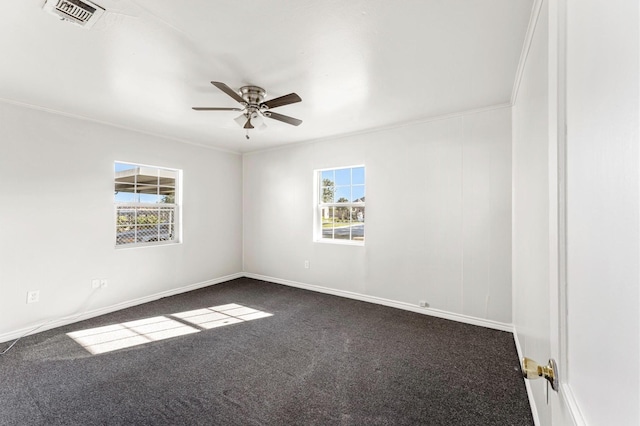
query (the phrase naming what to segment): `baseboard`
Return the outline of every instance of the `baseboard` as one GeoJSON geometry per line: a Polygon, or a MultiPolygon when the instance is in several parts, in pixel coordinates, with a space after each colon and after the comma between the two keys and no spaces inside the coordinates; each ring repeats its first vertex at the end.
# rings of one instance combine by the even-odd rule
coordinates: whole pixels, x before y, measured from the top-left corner
{"type": "MultiPolygon", "coordinates": [[[[532,414],[534,421],[535,426],[540,426],[540,421],[536,404],[533,395],[530,381],[523,378],[523,382],[524,382],[532,414]]],[[[519,360],[522,360],[524,356],[522,350],[519,340],[516,328],[514,327],[513,332],[515,344],[519,360]]]]}
{"type": "Polygon", "coordinates": [[[0,342],[7,342],[13,340],[38,332],[44,331],[95,317],[142,304],[154,301],[163,298],[172,296],[206,287],[239,278],[244,277],[242,272],[233,274],[165,291],[105,307],[83,312],[77,314],[51,320],[18,330],[0,335],[0,342]]]}
{"type": "Polygon", "coordinates": [[[587,423],[583,416],[578,404],[569,385],[565,383],[560,385],[560,392],[562,395],[561,401],[566,401],[566,409],[569,414],[574,426],[587,426],[587,423]]]}
{"type": "Polygon", "coordinates": [[[372,303],[396,308],[418,313],[484,327],[509,332],[513,332],[513,328],[511,324],[494,321],[435,309],[422,307],[413,304],[352,292],[303,283],[294,281],[245,272],[244,276],[250,278],[289,286],[333,295],[372,303]]]}
{"type": "MultiPolygon", "coordinates": [[[[587,426],[578,404],[569,385],[561,382],[559,390],[560,396],[559,403],[564,405],[564,408],[568,413],[573,426],[587,426]]],[[[540,426],[540,421],[536,405],[531,388],[531,381],[523,379],[524,381],[535,425],[540,426]]],[[[522,359],[524,355],[521,348],[516,327],[514,325],[514,339],[519,359],[522,359]]]]}

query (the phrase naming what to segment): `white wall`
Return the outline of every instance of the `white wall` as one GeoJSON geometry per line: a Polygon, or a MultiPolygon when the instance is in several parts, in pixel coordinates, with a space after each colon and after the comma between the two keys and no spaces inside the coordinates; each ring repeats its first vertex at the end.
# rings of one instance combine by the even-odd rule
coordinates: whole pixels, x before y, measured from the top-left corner
{"type": "Polygon", "coordinates": [[[90,297],[92,278],[108,279],[109,287],[94,294],[87,309],[99,309],[241,272],[242,162],[240,156],[141,134],[105,125],[7,104],[0,103],[0,180],[3,184],[0,208],[0,341],[42,322],[76,313],[90,297]],[[115,160],[178,168],[184,171],[183,243],[135,249],[114,249],[113,169],[115,160]],[[40,290],[40,303],[26,305],[26,293],[30,290],[40,290]]]}
{"type": "MultiPolygon", "coordinates": [[[[550,174],[554,172],[550,163],[548,73],[548,4],[544,1],[532,40],[513,109],[513,280],[513,323],[522,354],[539,362],[545,362],[550,356],[549,315],[550,232],[552,224],[550,220],[550,183],[550,174]]],[[[550,424],[551,413],[547,405],[542,380],[529,383],[541,425],[550,424]]]]}
{"type": "Polygon", "coordinates": [[[620,0],[603,2],[595,0],[569,0],[568,5],[567,36],[567,97],[568,291],[568,345],[569,367],[567,378],[586,422],[591,425],[640,425],[640,385],[638,371],[640,364],[640,320],[639,297],[640,280],[639,137],[639,78],[640,74],[639,5],[637,1],[620,0]]]}
{"type": "Polygon", "coordinates": [[[462,315],[511,324],[511,139],[510,108],[495,110],[279,149],[244,155],[244,270],[249,273],[416,305],[423,299],[433,308],[462,315]],[[347,246],[313,242],[313,170],[323,168],[356,165],[366,165],[366,246],[347,246]],[[308,258],[311,268],[302,267],[308,258]]]}

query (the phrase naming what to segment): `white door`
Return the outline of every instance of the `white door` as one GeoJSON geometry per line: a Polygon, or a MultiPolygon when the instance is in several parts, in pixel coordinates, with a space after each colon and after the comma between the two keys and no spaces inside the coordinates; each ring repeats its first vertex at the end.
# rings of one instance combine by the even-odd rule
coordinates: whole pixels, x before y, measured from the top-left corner
{"type": "Polygon", "coordinates": [[[537,19],[513,111],[513,203],[513,255],[514,327],[521,354],[544,364],[550,358],[557,360],[560,383],[559,392],[550,392],[547,405],[544,380],[528,381],[534,415],[540,425],[640,425],[640,128],[640,2],[625,0],[535,0],[533,16],[537,19]]]}
{"type": "Polygon", "coordinates": [[[639,147],[640,59],[640,9],[638,1],[554,0],[549,3],[549,30],[550,167],[553,162],[552,148],[556,141],[558,150],[557,207],[550,206],[550,224],[557,211],[557,236],[550,225],[550,242],[558,247],[557,256],[550,248],[550,259],[557,259],[557,265],[550,264],[550,355],[558,361],[561,385],[559,393],[550,393],[552,425],[640,425],[640,344],[640,153],[639,147]]]}

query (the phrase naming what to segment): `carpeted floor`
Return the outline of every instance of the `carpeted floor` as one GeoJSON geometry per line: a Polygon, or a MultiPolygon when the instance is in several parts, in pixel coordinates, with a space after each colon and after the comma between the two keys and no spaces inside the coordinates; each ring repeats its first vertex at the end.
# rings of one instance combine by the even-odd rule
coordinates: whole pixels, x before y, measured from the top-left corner
{"type": "MultiPolygon", "coordinates": [[[[0,425],[477,425],[533,425],[512,334],[371,304],[250,279],[242,278],[26,337],[0,359],[0,425]],[[190,330],[189,334],[94,355],[66,334],[122,323],[128,331],[145,318],[161,318],[190,330]],[[233,303],[259,312],[234,307],[224,313],[192,310],[211,307],[227,307],[233,303]]],[[[88,349],[98,353],[109,346],[92,346],[84,341],[88,349]]]]}

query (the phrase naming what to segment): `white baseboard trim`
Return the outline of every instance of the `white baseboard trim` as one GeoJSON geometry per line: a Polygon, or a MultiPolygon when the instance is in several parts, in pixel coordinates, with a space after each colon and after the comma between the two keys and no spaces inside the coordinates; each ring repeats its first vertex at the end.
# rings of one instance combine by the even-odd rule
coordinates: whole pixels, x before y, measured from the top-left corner
{"type": "Polygon", "coordinates": [[[48,330],[113,312],[157,300],[162,298],[180,294],[243,277],[244,273],[233,274],[177,288],[157,293],[147,296],[88,311],[83,312],[65,317],[52,319],[39,324],[35,324],[21,329],[0,335],[0,342],[8,342],[31,334],[48,330]]]}
{"type": "MultiPolygon", "coordinates": [[[[578,404],[569,385],[561,382],[559,392],[560,394],[559,403],[564,405],[564,409],[568,412],[573,426],[587,426],[578,404]]],[[[536,404],[532,392],[531,385],[531,381],[523,378],[525,385],[535,425],[540,426],[540,421],[536,404]]],[[[514,339],[519,359],[521,360],[524,356],[520,344],[516,327],[514,325],[514,339]]]]}
{"type": "Polygon", "coordinates": [[[513,332],[513,328],[511,324],[494,321],[440,310],[431,308],[426,308],[416,305],[368,295],[309,284],[283,279],[245,272],[245,277],[284,285],[338,296],[362,301],[387,306],[409,311],[436,317],[503,331],[513,332]]]}
{"type": "MultiPolygon", "coordinates": [[[[524,382],[534,422],[535,426],[539,426],[541,425],[539,416],[536,404],[533,395],[530,380],[522,379],[524,382]]],[[[522,360],[524,356],[522,350],[516,329],[514,325],[513,332],[515,344],[519,360],[522,360]]]]}
{"type": "Polygon", "coordinates": [[[566,404],[566,408],[570,416],[574,426],[587,426],[587,422],[586,422],[573,393],[570,386],[565,383],[560,385],[560,392],[562,395],[561,401],[565,400],[566,404]]]}

